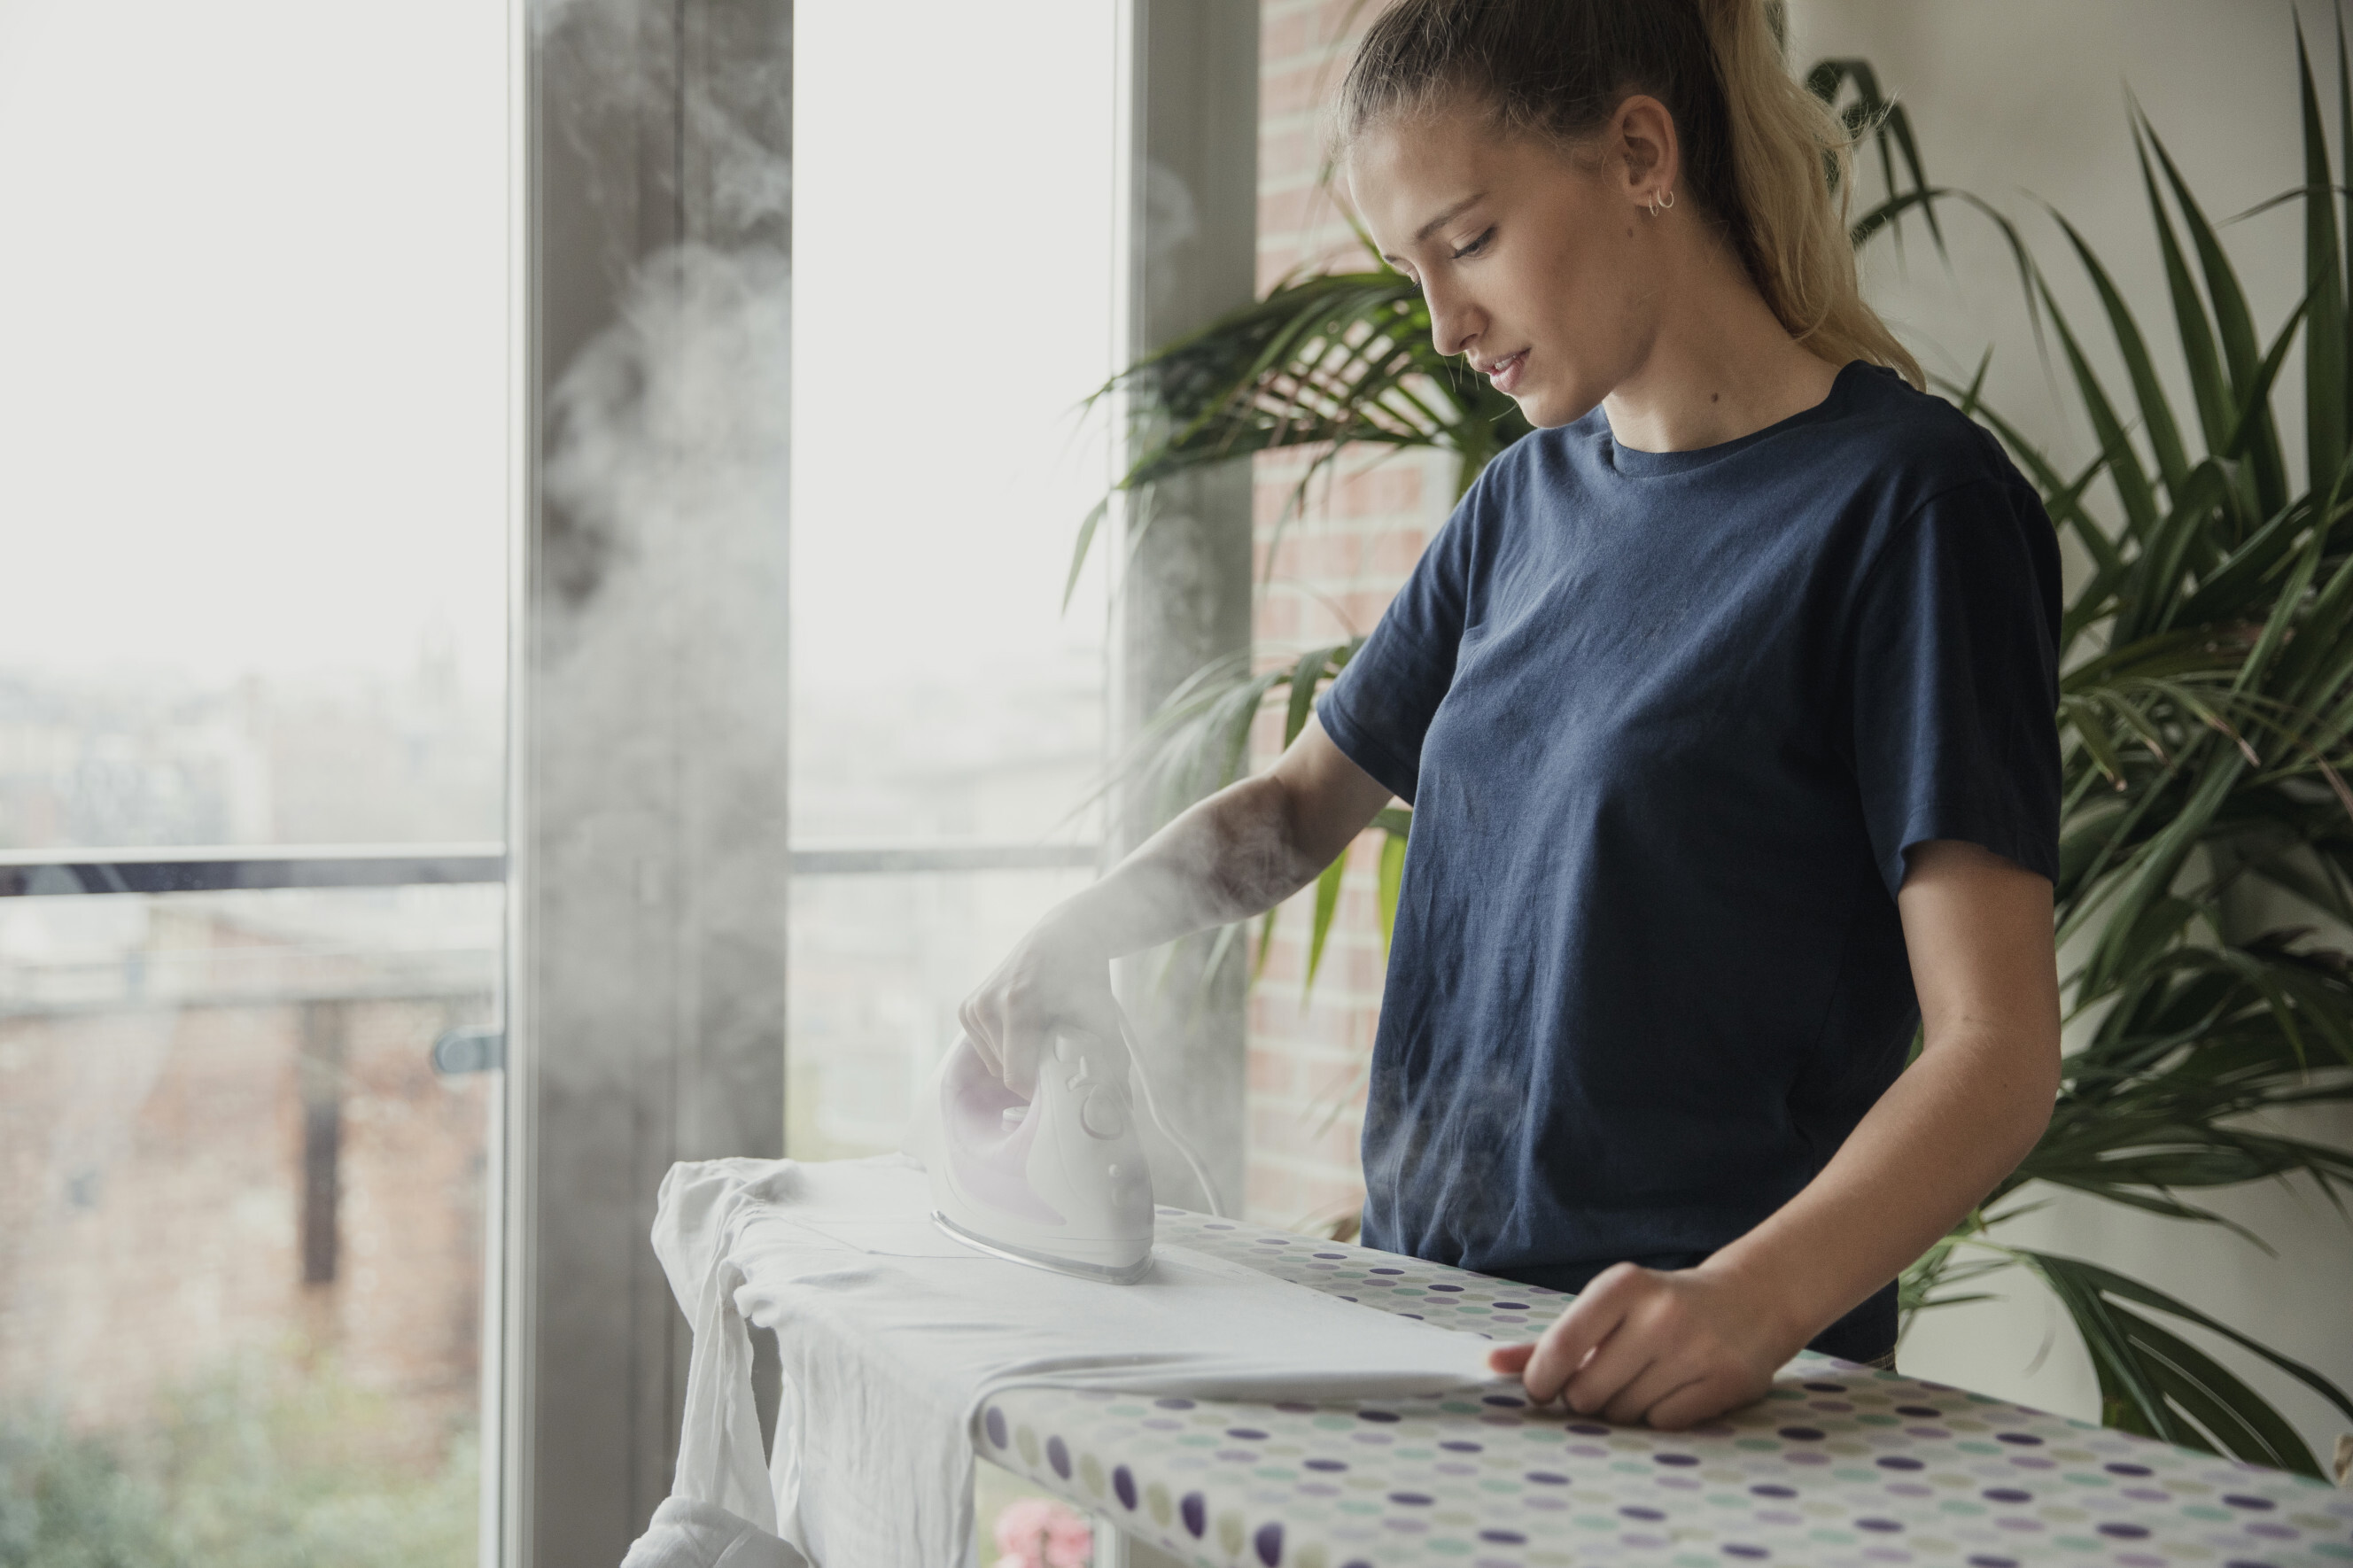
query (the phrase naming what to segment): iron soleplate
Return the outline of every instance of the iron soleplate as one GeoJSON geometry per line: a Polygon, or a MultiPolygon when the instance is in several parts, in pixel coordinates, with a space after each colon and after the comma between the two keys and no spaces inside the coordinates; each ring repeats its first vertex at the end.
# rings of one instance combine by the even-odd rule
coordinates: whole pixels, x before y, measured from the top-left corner
{"type": "Polygon", "coordinates": [[[1010,1261],[1092,1281],[1122,1285],[1134,1284],[1143,1279],[1152,1268],[1150,1253],[1134,1264],[1122,1268],[1093,1264],[1035,1251],[985,1238],[956,1224],[936,1209],[930,1215],[934,1226],[952,1239],[981,1252],[1010,1261]]]}

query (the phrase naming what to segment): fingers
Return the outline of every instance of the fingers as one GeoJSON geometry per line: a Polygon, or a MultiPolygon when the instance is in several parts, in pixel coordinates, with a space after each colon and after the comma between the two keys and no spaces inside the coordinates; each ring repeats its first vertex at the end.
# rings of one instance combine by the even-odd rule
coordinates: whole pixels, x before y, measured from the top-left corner
{"type": "Polygon", "coordinates": [[[1663,1430],[1688,1426],[1758,1398],[1770,1385],[1774,1347],[1753,1345],[1742,1331],[1739,1302],[1695,1271],[1656,1272],[1621,1264],[1598,1277],[1535,1344],[1499,1347],[1490,1352],[1489,1364],[1499,1373],[1519,1372],[1530,1397],[1540,1404],[1557,1396],[1573,1411],[1622,1424],[1643,1423],[1663,1430]]]}
{"type": "Polygon", "coordinates": [[[1023,1023],[1011,1025],[1007,1030],[999,1075],[1009,1089],[1024,1098],[1035,1098],[1039,1059],[1050,1044],[1046,1029],[1023,1023]]]}
{"type": "Polygon", "coordinates": [[[959,1005],[957,1012],[959,1025],[965,1037],[989,1069],[1001,1079],[1004,1071],[1003,1058],[990,1019],[972,997],[959,1005]]]}
{"type": "Polygon", "coordinates": [[[1561,1316],[1541,1336],[1522,1376],[1530,1398],[1540,1405],[1558,1396],[1620,1324],[1639,1289],[1640,1270],[1622,1263],[1597,1277],[1561,1316]]]}
{"type": "Polygon", "coordinates": [[[1490,1351],[1488,1357],[1488,1367],[1493,1372],[1504,1374],[1516,1374],[1522,1372],[1535,1353],[1537,1347],[1533,1342],[1497,1347],[1490,1351]]]}
{"type": "Polygon", "coordinates": [[[977,1016],[965,1020],[967,1034],[993,1072],[1015,1093],[1028,1099],[1035,1095],[1040,1062],[1050,1048],[1055,1029],[1063,1018],[1032,982],[1018,981],[1013,986],[995,992],[983,1005],[967,1005],[967,1011],[977,1016]]]}
{"type": "Polygon", "coordinates": [[[1034,1096],[1042,1056],[1050,1048],[1057,1026],[1071,1026],[1115,1044],[1121,1037],[1120,1016],[1110,989],[1107,962],[1097,952],[1066,940],[1066,934],[1042,926],[1028,934],[958,1009],[959,1023],[983,1061],[1016,1095],[1034,1096]]]}
{"type": "Polygon", "coordinates": [[[1016,1093],[1026,1096],[1035,1093],[1035,1048],[1024,1049],[1024,1033],[1010,1026],[1001,1004],[992,1006],[978,999],[968,1000],[958,1009],[958,1019],[965,1036],[988,1069],[1016,1093]]]}
{"type": "Polygon", "coordinates": [[[1645,1424],[1653,1407],[1666,1398],[1707,1381],[1703,1373],[1675,1356],[1655,1355],[1600,1408],[1604,1420],[1628,1425],[1645,1424]]]}
{"type": "MultiPolygon", "coordinates": [[[[1613,1283],[1620,1321],[1617,1329],[1570,1377],[1561,1397],[1578,1413],[1603,1413],[1611,1420],[1637,1420],[1647,1404],[1628,1397],[1644,1388],[1643,1381],[1658,1366],[1662,1376],[1670,1358],[1684,1348],[1686,1336],[1681,1300],[1660,1277],[1646,1270],[1630,1269],[1627,1277],[1613,1283]]],[[[1653,1387],[1653,1393],[1664,1394],[1667,1387],[1653,1387]]]]}
{"type": "Polygon", "coordinates": [[[1009,962],[957,1007],[958,1025],[988,1069],[1016,1093],[1027,1097],[1035,1093],[1037,1058],[1045,1027],[1033,1017],[1039,1012],[1034,984],[1009,962]]]}
{"type": "Polygon", "coordinates": [[[1744,1388],[1729,1387],[1719,1379],[1701,1378],[1668,1393],[1649,1406],[1642,1419],[1656,1430],[1681,1430],[1711,1419],[1737,1405],[1749,1403],[1756,1395],[1744,1388]]]}

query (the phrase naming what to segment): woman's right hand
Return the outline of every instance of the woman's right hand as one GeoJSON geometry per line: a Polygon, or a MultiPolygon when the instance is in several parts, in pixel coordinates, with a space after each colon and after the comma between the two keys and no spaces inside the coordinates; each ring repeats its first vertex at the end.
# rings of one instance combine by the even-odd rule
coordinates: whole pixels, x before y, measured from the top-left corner
{"type": "Polygon", "coordinates": [[[1260,914],[1313,881],[1389,799],[1389,791],[1347,759],[1313,718],[1269,772],[1236,783],[1188,808],[1124,859],[1109,875],[1054,910],[1029,932],[959,1009],[960,1023],[980,1055],[1014,1093],[1033,1095],[1039,1062],[1059,1027],[1112,1041],[1122,1038],[1122,1019],[1110,985],[1108,962],[1115,954],[1144,952],[1197,931],[1260,914]]]}
{"type": "Polygon", "coordinates": [[[1028,1097],[1035,1093],[1038,1065],[1058,1029],[1066,1028],[1107,1040],[1122,1038],[1121,1017],[1110,984],[1109,954],[1088,934],[1082,921],[1056,910],[1028,932],[958,1010],[960,1025],[982,1058],[1013,1092],[1028,1097]]]}

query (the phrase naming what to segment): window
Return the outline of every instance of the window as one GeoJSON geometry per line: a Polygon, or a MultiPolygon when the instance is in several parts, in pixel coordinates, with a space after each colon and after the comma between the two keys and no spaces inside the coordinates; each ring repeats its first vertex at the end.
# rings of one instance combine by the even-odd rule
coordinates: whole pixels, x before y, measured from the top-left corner
{"type": "Polygon", "coordinates": [[[237,0],[213,6],[25,0],[0,9],[0,200],[39,219],[0,253],[0,503],[12,587],[0,634],[0,1439],[11,1469],[120,1480],[47,1492],[44,1547],[231,1563],[262,1543],[311,1561],[461,1564],[477,1557],[479,1368],[496,1075],[437,1073],[436,1040],[480,1041],[500,1015],[509,322],[506,18],[470,0],[351,8],[237,0]]]}
{"type": "Polygon", "coordinates": [[[1113,367],[1114,7],[1077,0],[1025,6],[1018,25],[992,7],[925,7],[921,49],[904,47],[910,13],[836,2],[797,12],[793,837],[786,1147],[797,1157],[837,1157],[899,1147],[911,1090],[955,1037],[955,1006],[1036,917],[1092,877],[1101,821],[1089,802],[1103,766],[1103,603],[1099,560],[1062,607],[1073,538],[1109,479],[1105,419],[1080,407],[1113,367]]]}

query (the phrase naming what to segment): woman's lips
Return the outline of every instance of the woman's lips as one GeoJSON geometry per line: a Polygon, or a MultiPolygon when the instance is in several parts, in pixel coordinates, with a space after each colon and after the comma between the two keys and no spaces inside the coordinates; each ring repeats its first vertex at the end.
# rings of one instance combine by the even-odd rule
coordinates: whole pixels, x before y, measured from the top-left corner
{"type": "Polygon", "coordinates": [[[1529,351],[1524,349],[1495,363],[1487,373],[1495,389],[1508,395],[1514,391],[1521,378],[1529,351]]]}

